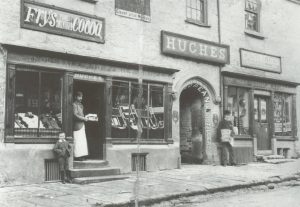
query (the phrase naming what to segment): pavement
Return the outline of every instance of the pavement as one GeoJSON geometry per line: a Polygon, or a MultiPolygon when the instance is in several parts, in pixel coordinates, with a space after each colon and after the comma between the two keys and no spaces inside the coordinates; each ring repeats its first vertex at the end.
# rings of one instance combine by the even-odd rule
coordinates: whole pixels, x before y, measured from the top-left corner
{"type": "Polygon", "coordinates": [[[222,167],[224,166],[202,165],[182,165],[181,169],[177,169],[154,172],[140,172],[138,180],[135,173],[129,175],[129,179],[83,185],[55,183],[47,183],[4,186],[0,187],[0,207],[12,207],[16,206],[21,207],[41,206],[45,207],[50,206],[60,207],[75,206],[133,206],[136,199],[139,201],[139,206],[148,205],[181,197],[188,196],[208,194],[218,192],[228,191],[262,185],[268,185],[281,182],[300,179],[300,159],[295,159],[290,162],[277,164],[263,163],[251,163],[247,165],[222,167]]]}

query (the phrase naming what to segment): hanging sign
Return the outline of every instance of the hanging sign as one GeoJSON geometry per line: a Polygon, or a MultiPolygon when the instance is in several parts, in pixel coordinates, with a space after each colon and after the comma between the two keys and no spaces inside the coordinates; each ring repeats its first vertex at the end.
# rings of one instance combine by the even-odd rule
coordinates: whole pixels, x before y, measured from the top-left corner
{"type": "Polygon", "coordinates": [[[41,3],[23,0],[21,4],[21,27],[28,29],[41,31],[49,33],[61,35],[95,42],[104,43],[104,36],[105,20],[102,18],[62,8],[41,3]]]}
{"type": "Polygon", "coordinates": [[[197,60],[201,60],[218,64],[229,64],[229,46],[195,38],[182,35],[164,31],[162,31],[161,36],[162,45],[161,46],[162,53],[175,56],[187,58],[197,60]]]}

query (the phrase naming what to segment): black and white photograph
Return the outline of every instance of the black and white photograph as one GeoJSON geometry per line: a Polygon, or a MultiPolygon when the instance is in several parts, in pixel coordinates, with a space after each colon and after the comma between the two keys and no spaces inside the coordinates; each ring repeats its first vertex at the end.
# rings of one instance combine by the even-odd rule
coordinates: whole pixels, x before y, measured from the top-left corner
{"type": "Polygon", "coordinates": [[[0,0],[0,207],[245,207],[300,207],[300,0],[0,0]]]}

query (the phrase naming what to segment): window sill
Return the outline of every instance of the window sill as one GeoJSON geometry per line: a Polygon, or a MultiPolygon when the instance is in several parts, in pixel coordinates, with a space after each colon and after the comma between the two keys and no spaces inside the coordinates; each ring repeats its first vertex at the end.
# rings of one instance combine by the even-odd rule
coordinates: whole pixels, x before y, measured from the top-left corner
{"type": "Polygon", "coordinates": [[[275,136],[274,138],[278,141],[296,141],[299,139],[297,137],[285,136],[275,136]]]}
{"type": "MultiPolygon", "coordinates": [[[[139,142],[139,144],[148,145],[165,145],[172,144],[175,142],[171,139],[167,140],[167,141],[163,139],[141,139],[139,142]]],[[[134,139],[117,138],[111,138],[111,143],[114,144],[125,144],[129,145],[134,144],[138,144],[137,140],[133,138],[134,139]]]]}
{"type": "Polygon", "coordinates": [[[259,39],[265,39],[265,36],[258,32],[249,30],[245,30],[244,33],[249,36],[259,39]]]}
{"type": "Polygon", "coordinates": [[[185,22],[196,25],[202,27],[210,28],[211,26],[205,23],[198,22],[188,19],[186,19],[185,22]]]}
{"type": "MultiPolygon", "coordinates": [[[[42,137],[44,138],[38,137],[22,137],[6,136],[5,141],[5,143],[25,144],[55,144],[57,142],[58,138],[54,137],[42,137]]],[[[73,143],[73,138],[71,137],[67,137],[66,139],[69,143],[73,143]]]]}
{"type": "Polygon", "coordinates": [[[97,0],[81,0],[84,1],[92,3],[97,3],[99,1],[97,0]]]}

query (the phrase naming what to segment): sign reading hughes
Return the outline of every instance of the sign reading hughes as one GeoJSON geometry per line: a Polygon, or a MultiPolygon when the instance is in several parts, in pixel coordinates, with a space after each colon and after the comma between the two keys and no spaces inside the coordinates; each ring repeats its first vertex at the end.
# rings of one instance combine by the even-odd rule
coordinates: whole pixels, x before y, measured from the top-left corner
{"type": "Polygon", "coordinates": [[[82,39],[102,43],[104,43],[104,34],[105,20],[102,18],[82,13],[61,8],[40,3],[23,0],[21,6],[21,27],[24,28],[62,35],[80,39],[82,39]]]}
{"type": "Polygon", "coordinates": [[[162,53],[172,55],[180,56],[186,58],[206,61],[214,63],[223,64],[229,63],[229,46],[203,40],[174,33],[162,31],[162,53]]]}

